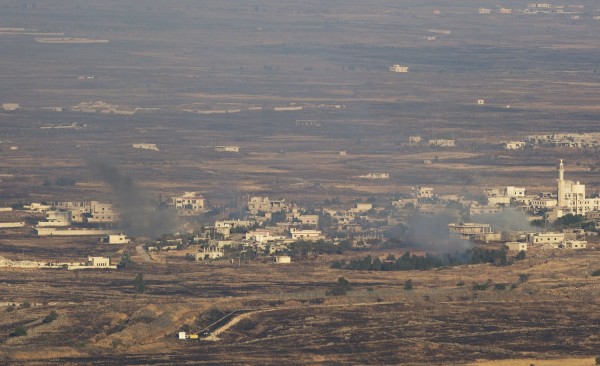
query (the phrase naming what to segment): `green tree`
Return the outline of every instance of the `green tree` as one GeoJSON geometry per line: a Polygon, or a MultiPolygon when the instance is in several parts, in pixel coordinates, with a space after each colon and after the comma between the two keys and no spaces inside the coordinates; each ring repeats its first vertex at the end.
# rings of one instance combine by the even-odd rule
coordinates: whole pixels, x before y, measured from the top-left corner
{"type": "Polygon", "coordinates": [[[350,282],[343,277],[339,277],[337,282],[336,284],[327,294],[331,296],[342,296],[346,295],[348,291],[352,289],[350,282]]]}
{"type": "Polygon", "coordinates": [[[409,280],[405,281],[404,286],[404,290],[413,290],[413,283],[412,279],[407,279],[409,280]]]}
{"type": "Polygon", "coordinates": [[[519,252],[515,258],[517,260],[522,260],[526,258],[526,252],[523,250],[519,251],[519,252]]]}
{"type": "Polygon", "coordinates": [[[526,282],[529,278],[530,276],[527,274],[522,273],[520,274],[519,275],[519,281],[522,283],[526,282]]]}
{"type": "Polygon", "coordinates": [[[592,272],[591,276],[596,277],[600,276],[600,269],[597,270],[593,271],[595,272],[592,272]]]}
{"type": "Polygon", "coordinates": [[[143,293],[145,292],[146,284],[142,273],[138,273],[135,279],[134,280],[134,288],[137,293],[143,293]]]}
{"type": "Polygon", "coordinates": [[[134,264],[133,260],[130,257],[128,252],[126,250],[125,252],[121,258],[121,259],[118,265],[117,264],[117,268],[121,269],[125,269],[129,267],[134,264]]]}

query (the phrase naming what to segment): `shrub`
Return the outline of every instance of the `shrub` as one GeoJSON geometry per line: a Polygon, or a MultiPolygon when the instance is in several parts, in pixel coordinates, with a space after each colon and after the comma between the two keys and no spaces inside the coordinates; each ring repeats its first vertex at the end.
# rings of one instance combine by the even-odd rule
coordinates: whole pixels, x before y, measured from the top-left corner
{"type": "Polygon", "coordinates": [[[327,292],[328,295],[335,296],[343,296],[347,294],[347,291],[350,291],[352,288],[349,282],[343,277],[339,277],[337,283],[331,290],[327,292]]]}
{"type": "Polygon", "coordinates": [[[27,335],[27,333],[26,329],[22,326],[18,326],[10,335],[12,337],[18,337],[27,335]]]}
{"type": "Polygon", "coordinates": [[[596,365],[600,365],[600,356],[598,357],[596,357],[595,360],[596,365]]]}
{"type": "Polygon", "coordinates": [[[494,290],[496,290],[501,291],[506,289],[506,285],[502,284],[495,284],[494,286],[494,290]]]}
{"type": "Polygon", "coordinates": [[[592,272],[591,276],[598,277],[596,276],[600,276],[600,269],[597,269],[599,270],[594,270],[596,271],[592,272]]]}
{"type": "Polygon", "coordinates": [[[142,273],[138,273],[135,279],[134,280],[134,287],[136,292],[139,293],[144,293],[145,291],[146,284],[142,273]]]}
{"type": "Polygon", "coordinates": [[[58,318],[58,314],[53,310],[42,320],[42,323],[47,324],[52,322],[58,318]]]}
{"type": "Polygon", "coordinates": [[[519,281],[522,283],[526,282],[526,281],[531,277],[527,274],[521,273],[523,274],[519,274],[519,281]]]}
{"type": "Polygon", "coordinates": [[[461,280],[461,282],[460,280],[457,284],[457,287],[461,287],[465,285],[465,282],[461,280]]]}
{"type": "Polygon", "coordinates": [[[404,286],[404,290],[412,290],[413,288],[413,284],[412,279],[408,279],[405,283],[404,286]]]}

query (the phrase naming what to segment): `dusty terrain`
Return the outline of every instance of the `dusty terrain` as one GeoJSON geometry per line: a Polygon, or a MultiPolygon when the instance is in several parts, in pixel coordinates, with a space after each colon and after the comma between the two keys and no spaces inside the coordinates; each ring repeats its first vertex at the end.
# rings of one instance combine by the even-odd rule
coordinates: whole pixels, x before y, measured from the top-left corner
{"type": "MultiPolygon", "coordinates": [[[[499,143],[537,133],[598,132],[600,40],[597,1],[584,0],[585,12],[577,22],[568,15],[499,15],[495,4],[479,1],[316,1],[147,1],[108,2],[104,0],[35,2],[0,1],[0,28],[13,27],[37,31],[0,32],[0,103],[20,103],[20,111],[0,110],[0,205],[57,200],[104,200],[115,198],[90,167],[92,160],[117,165],[151,200],[197,190],[226,213],[240,210],[246,195],[269,195],[308,205],[338,196],[343,203],[376,195],[386,199],[409,193],[411,185],[432,185],[437,192],[481,194],[484,187],[510,184],[547,192],[555,188],[557,159],[566,159],[568,179],[581,180],[592,194],[600,185],[598,151],[546,148],[504,152],[499,143]],[[35,42],[40,33],[109,40],[101,44],[55,44],[35,42]],[[457,139],[457,148],[406,145],[410,136],[457,139]],[[81,111],[82,103],[106,101],[123,114],[81,111]],[[373,172],[389,172],[389,180],[364,180],[356,177],[373,172]],[[409,65],[410,73],[396,75],[387,70],[393,64],[409,65]],[[217,145],[238,145],[240,153],[216,153],[217,145]],[[132,149],[133,143],[156,143],[160,151],[132,149]],[[494,15],[476,14],[480,6],[494,7],[494,15]],[[75,186],[55,184],[59,178],[75,179],[75,186]],[[430,29],[451,30],[451,34],[432,33],[430,29]]],[[[329,269],[330,257],[283,266],[266,263],[243,265],[190,263],[175,255],[144,263],[131,245],[128,249],[137,265],[124,271],[84,271],[0,269],[0,303],[30,304],[0,308],[0,363],[13,364],[215,364],[481,364],[592,365],[599,354],[599,282],[589,274],[600,267],[598,250],[555,254],[533,253],[520,263],[506,267],[479,265],[420,272],[358,272],[329,269]],[[251,311],[219,336],[218,342],[176,340],[178,330],[197,331],[225,312],[242,308],[251,311]],[[324,296],[340,275],[348,279],[356,290],[341,299],[324,296]],[[489,280],[516,288],[473,292],[472,284],[489,280]],[[132,282],[139,272],[147,279],[147,292],[136,295],[132,282]],[[29,329],[25,337],[9,337],[18,325],[29,329]],[[54,309],[59,317],[49,324],[41,320],[54,309]],[[406,292],[402,285],[410,277],[416,289],[406,292]],[[530,274],[528,282],[519,283],[520,273],[530,274]]],[[[33,238],[31,231],[32,217],[25,217],[27,228],[0,231],[0,255],[14,260],[83,260],[89,255],[107,255],[118,261],[124,249],[102,246],[94,239],[33,238]]],[[[526,2],[506,1],[504,6],[524,9],[526,2]]],[[[6,214],[2,219],[21,220],[19,214],[6,214]]]]}

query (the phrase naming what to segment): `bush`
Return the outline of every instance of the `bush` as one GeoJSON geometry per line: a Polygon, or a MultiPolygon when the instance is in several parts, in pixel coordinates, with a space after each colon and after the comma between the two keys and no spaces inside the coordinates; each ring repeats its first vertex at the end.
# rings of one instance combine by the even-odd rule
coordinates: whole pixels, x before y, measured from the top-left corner
{"type": "Polygon", "coordinates": [[[600,365],[600,357],[596,357],[595,360],[596,365],[600,365]]]}
{"type": "Polygon", "coordinates": [[[519,252],[515,258],[517,260],[522,260],[526,258],[526,252],[522,250],[520,251],[519,252]]]}
{"type": "Polygon", "coordinates": [[[24,302],[19,306],[22,308],[30,308],[31,306],[32,305],[28,302],[24,302]]]}
{"type": "Polygon", "coordinates": [[[459,287],[461,287],[465,285],[465,282],[461,280],[461,281],[458,282],[456,286],[459,287]]]}
{"type": "Polygon", "coordinates": [[[404,286],[404,290],[412,290],[413,288],[413,284],[412,279],[408,279],[405,283],[404,286]]]}
{"type": "Polygon", "coordinates": [[[519,275],[519,281],[522,283],[526,282],[529,278],[530,276],[527,274],[522,274],[524,273],[520,274],[519,275]]]}
{"type": "Polygon", "coordinates": [[[600,269],[597,269],[599,270],[594,270],[596,271],[592,272],[591,276],[598,277],[596,276],[600,276],[600,269]]]}
{"type": "Polygon", "coordinates": [[[52,322],[58,318],[58,314],[53,310],[42,320],[42,323],[47,324],[52,322]]]}
{"type": "Polygon", "coordinates": [[[27,333],[26,329],[22,326],[18,326],[10,335],[12,337],[18,337],[27,335],[27,333]]]}
{"type": "Polygon", "coordinates": [[[139,293],[144,293],[145,291],[146,284],[142,273],[138,273],[135,279],[134,280],[134,287],[136,292],[139,293]]]}
{"type": "Polygon", "coordinates": [[[506,285],[502,284],[495,284],[494,286],[494,290],[501,291],[506,289],[506,285]]]}
{"type": "Polygon", "coordinates": [[[343,296],[347,294],[347,291],[350,291],[352,288],[349,282],[343,277],[339,277],[337,283],[331,290],[327,292],[327,295],[334,296],[343,296]]]}

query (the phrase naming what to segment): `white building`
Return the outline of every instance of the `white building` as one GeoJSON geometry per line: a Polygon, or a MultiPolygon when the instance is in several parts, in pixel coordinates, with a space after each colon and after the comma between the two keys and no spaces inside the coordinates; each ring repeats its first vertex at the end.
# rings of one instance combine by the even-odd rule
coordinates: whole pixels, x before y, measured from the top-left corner
{"type": "Polygon", "coordinates": [[[114,223],[119,221],[120,217],[118,213],[111,203],[103,203],[96,201],[91,201],[90,217],[86,218],[88,223],[114,223]]]}
{"type": "Polygon", "coordinates": [[[110,265],[110,258],[104,257],[88,257],[87,265],[93,267],[109,267],[110,265]]]}
{"type": "Polygon", "coordinates": [[[408,73],[409,71],[409,67],[407,66],[402,66],[398,64],[395,64],[391,66],[390,65],[389,69],[391,72],[400,73],[408,73]]]}
{"type": "Polygon", "coordinates": [[[491,9],[489,8],[479,8],[479,14],[491,14],[491,9]]]}
{"type": "Polygon", "coordinates": [[[215,152],[239,152],[239,146],[227,145],[229,146],[215,146],[214,149],[215,152]]]}
{"type": "Polygon", "coordinates": [[[4,103],[3,102],[2,107],[5,111],[15,111],[20,109],[21,108],[19,103],[4,103]]]}
{"type": "Polygon", "coordinates": [[[224,249],[220,249],[216,246],[211,246],[208,248],[203,248],[202,252],[198,252],[194,254],[195,260],[197,261],[208,260],[212,260],[222,258],[224,255],[224,249]]]}
{"type": "Polygon", "coordinates": [[[507,141],[502,143],[504,149],[507,150],[520,150],[525,148],[527,144],[526,142],[520,141],[507,141]]]}
{"type": "Polygon", "coordinates": [[[157,148],[156,144],[148,143],[135,143],[131,146],[136,149],[143,149],[148,150],[159,151],[158,146],[157,148]]]}
{"type": "Polygon", "coordinates": [[[319,223],[319,215],[302,215],[298,217],[298,218],[302,224],[303,225],[308,225],[317,226],[319,223]]]}
{"type": "Polygon", "coordinates": [[[71,217],[72,215],[70,211],[47,211],[45,215],[45,221],[39,221],[37,227],[63,227],[71,225],[71,217]]]}
{"type": "Polygon", "coordinates": [[[510,251],[516,251],[518,252],[523,251],[527,251],[527,243],[523,242],[508,242],[504,244],[508,249],[510,251]]]}
{"type": "Polygon", "coordinates": [[[586,198],[585,185],[580,183],[564,179],[564,167],[563,160],[561,159],[558,170],[559,170],[559,177],[557,182],[558,190],[558,200],[556,210],[556,217],[559,218],[569,213],[577,215],[585,215],[587,212],[600,210],[600,198],[586,198]]]}
{"type": "Polygon", "coordinates": [[[172,197],[171,202],[172,207],[179,211],[188,211],[196,213],[200,212],[204,209],[205,201],[204,196],[200,195],[195,192],[186,192],[180,196],[172,197]]]}
{"type": "Polygon", "coordinates": [[[416,199],[420,200],[421,199],[432,199],[434,196],[434,189],[433,187],[421,186],[420,185],[413,188],[413,191],[416,199]]]}
{"type": "Polygon", "coordinates": [[[430,146],[443,147],[454,147],[457,145],[456,144],[455,140],[443,139],[431,139],[427,141],[430,146]]]}
{"type": "Polygon", "coordinates": [[[309,241],[323,239],[323,236],[321,235],[321,231],[317,230],[301,230],[293,228],[291,229],[290,230],[291,238],[294,240],[302,240],[309,241]]]}
{"type": "Polygon", "coordinates": [[[360,177],[360,178],[371,179],[388,179],[389,177],[389,173],[368,173],[368,174],[361,176],[360,177]]]}
{"type": "Polygon", "coordinates": [[[111,244],[127,244],[131,241],[130,240],[125,234],[108,234],[103,240],[104,243],[111,244]]]}
{"type": "Polygon", "coordinates": [[[291,257],[289,256],[284,255],[280,255],[275,257],[275,263],[284,264],[291,263],[291,257]]]}
{"type": "Polygon", "coordinates": [[[549,232],[547,233],[532,233],[528,234],[528,242],[531,244],[554,244],[558,245],[565,240],[565,235],[562,233],[549,232]]]}

